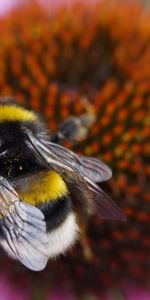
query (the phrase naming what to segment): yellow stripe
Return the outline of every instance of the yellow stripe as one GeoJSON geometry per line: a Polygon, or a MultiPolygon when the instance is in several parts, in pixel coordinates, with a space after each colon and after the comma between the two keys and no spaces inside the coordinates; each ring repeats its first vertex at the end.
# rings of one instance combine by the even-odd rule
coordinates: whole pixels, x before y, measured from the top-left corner
{"type": "Polygon", "coordinates": [[[37,118],[35,113],[24,108],[20,107],[16,105],[7,105],[3,104],[5,105],[0,105],[0,122],[7,121],[35,121],[37,118]]]}
{"type": "Polygon", "coordinates": [[[61,177],[54,171],[49,171],[47,174],[43,173],[42,178],[40,174],[40,177],[36,176],[35,180],[31,182],[31,185],[27,188],[25,192],[20,192],[19,195],[23,200],[33,205],[35,205],[39,203],[44,203],[50,201],[54,201],[64,196],[68,193],[67,187],[65,183],[61,177]]]}

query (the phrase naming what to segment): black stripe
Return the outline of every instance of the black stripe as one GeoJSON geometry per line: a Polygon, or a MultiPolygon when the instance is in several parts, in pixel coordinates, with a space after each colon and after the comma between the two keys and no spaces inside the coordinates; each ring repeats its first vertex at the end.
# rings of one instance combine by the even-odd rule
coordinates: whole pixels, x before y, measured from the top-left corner
{"type": "Polygon", "coordinates": [[[37,206],[43,213],[45,217],[47,230],[48,232],[60,226],[64,221],[72,209],[72,203],[69,197],[68,196],[64,196],[63,198],[53,201],[50,201],[43,204],[43,203],[37,206]]]}
{"type": "MultiPolygon", "coordinates": [[[[72,203],[70,198],[68,197],[70,196],[65,196],[60,199],[54,201],[50,201],[45,203],[39,204],[38,207],[43,213],[45,217],[46,225],[47,232],[49,232],[54,229],[55,229],[61,225],[64,221],[68,215],[72,210],[72,203]]],[[[0,238],[4,237],[3,233],[1,229],[1,224],[2,220],[0,220],[0,238]]]]}

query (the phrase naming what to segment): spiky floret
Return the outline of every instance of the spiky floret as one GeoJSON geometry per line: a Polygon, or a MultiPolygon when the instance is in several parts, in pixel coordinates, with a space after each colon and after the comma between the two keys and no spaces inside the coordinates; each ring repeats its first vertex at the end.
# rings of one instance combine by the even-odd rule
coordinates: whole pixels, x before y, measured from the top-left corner
{"type": "MultiPolygon", "coordinates": [[[[3,95],[14,94],[20,102],[27,102],[31,107],[44,113],[47,118],[52,131],[56,129],[58,122],[71,114],[81,114],[84,110],[84,101],[85,97],[93,104],[97,117],[97,121],[91,129],[86,142],[82,143],[78,149],[86,154],[97,156],[101,153],[101,157],[113,167],[113,179],[107,187],[118,201],[120,205],[124,210],[128,219],[127,224],[109,223],[103,223],[95,217],[91,219],[90,224],[87,229],[87,239],[82,240],[86,250],[90,248],[92,252],[91,260],[87,262],[80,247],[76,248],[71,255],[61,262],[66,272],[66,276],[80,293],[85,288],[98,290],[100,285],[105,286],[111,286],[121,281],[132,280],[142,284],[148,283],[149,271],[148,261],[150,250],[150,235],[149,224],[150,198],[147,179],[150,172],[147,162],[150,146],[148,141],[149,133],[149,120],[148,115],[150,91],[150,71],[149,64],[150,32],[149,13],[144,12],[140,6],[120,1],[103,1],[95,8],[81,5],[73,7],[69,10],[59,10],[54,18],[49,10],[45,11],[35,4],[26,7],[21,11],[15,11],[7,18],[0,21],[1,28],[0,73],[0,86],[3,95]]],[[[46,275],[50,276],[52,281],[64,283],[62,273],[58,274],[56,266],[57,263],[52,263],[51,267],[39,277],[40,283],[45,281],[46,275]]],[[[12,278],[14,273],[14,268],[18,268],[13,265],[12,278]]],[[[28,279],[31,281],[31,274],[28,279]]]]}

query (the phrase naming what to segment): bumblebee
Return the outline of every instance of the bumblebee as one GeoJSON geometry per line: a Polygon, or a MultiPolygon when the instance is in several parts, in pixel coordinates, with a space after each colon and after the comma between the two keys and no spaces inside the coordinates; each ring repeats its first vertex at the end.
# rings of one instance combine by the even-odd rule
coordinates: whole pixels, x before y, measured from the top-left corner
{"type": "Polygon", "coordinates": [[[112,200],[101,189],[96,183],[104,181],[110,178],[112,173],[109,167],[99,160],[94,158],[78,155],[62,146],[62,141],[67,138],[75,140],[79,133],[86,127],[87,121],[85,115],[79,118],[71,117],[62,124],[59,131],[56,134],[52,135],[38,114],[19,105],[9,99],[0,100],[0,244],[9,256],[19,261],[28,268],[35,271],[39,271],[45,268],[49,258],[53,258],[65,252],[68,248],[72,246],[78,238],[79,230],[74,207],[78,200],[85,210],[98,214],[102,219],[125,220],[124,214],[112,200]]]}

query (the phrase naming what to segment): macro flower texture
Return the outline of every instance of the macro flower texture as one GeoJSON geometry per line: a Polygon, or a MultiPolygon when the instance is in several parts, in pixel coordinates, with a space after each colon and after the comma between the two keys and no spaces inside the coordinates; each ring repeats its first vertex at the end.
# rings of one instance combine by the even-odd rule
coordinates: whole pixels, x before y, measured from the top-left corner
{"type": "Polygon", "coordinates": [[[124,212],[127,222],[111,221],[102,221],[96,216],[90,216],[83,224],[81,240],[65,255],[56,260],[50,261],[45,270],[37,274],[28,270],[17,262],[10,259],[0,250],[0,299],[7,300],[37,299],[56,300],[92,299],[113,300],[150,300],[150,198],[148,178],[150,174],[150,168],[148,161],[150,150],[149,136],[150,114],[149,116],[150,101],[150,11],[146,9],[137,1],[103,1],[85,2],[74,1],[68,6],[62,4],[53,10],[52,2],[41,3],[34,1],[24,2],[0,19],[0,97],[11,95],[16,98],[19,103],[24,104],[40,113],[45,117],[52,132],[56,131],[59,123],[71,115],[80,115],[92,108],[96,117],[95,122],[91,127],[86,138],[76,145],[67,142],[66,146],[80,153],[100,158],[113,169],[113,178],[101,186],[115,201],[124,212]]]}

